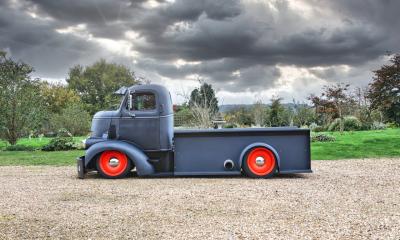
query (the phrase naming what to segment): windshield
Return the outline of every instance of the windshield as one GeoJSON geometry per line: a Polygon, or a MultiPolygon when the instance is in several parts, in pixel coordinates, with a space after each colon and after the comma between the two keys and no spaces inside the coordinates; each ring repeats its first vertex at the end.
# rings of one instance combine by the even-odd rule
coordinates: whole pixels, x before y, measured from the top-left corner
{"type": "Polygon", "coordinates": [[[118,110],[123,99],[124,99],[124,95],[120,95],[114,94],[113,96],[112,94],[108,100],[107,98],[108,106],[107,110],[118,110]]]}

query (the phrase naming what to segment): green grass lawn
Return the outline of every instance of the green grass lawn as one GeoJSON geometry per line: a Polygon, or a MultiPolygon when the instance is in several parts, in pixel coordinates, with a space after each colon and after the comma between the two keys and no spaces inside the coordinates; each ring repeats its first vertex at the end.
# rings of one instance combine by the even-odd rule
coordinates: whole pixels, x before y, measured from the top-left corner
{"type": "MultiPolygon", "coordinates": [[[[0,166],[11,165],[53,165],[57,166],[72,165],[76,163],[76,157],[84,155],[84,151],[82,150],[63,151],[53,152],[47,152],[38,150],[36,151],[0,151],[0,166]]],[[[40,138],[23,138],[18,141],[17,145],[31,146],[37,149],[39,149],[47,144],[51,141],[51,138],[44,138],[38,139],[40,138]]],[[[0,141],[0,149],[4,149],[8,144],[4,141],[0,141]]],[[[74,137],[74,141],[79,142],[87,137],[81,136],[83,137],[74,137]]]]}
{"type": "Polygon", "coordinates": [[[336,142],[312,142],[312,159],[327,160],[358,158],[388,157],[400,157],[400,128],[395,129],[391,129],[372,131],[345,132],[341,134],[337,132],[327,134],[333,134],[336,138],[336,142]]]}
{"type": "MultiPolygon", "coordinates": [[[[356,158],[391,157],[400,157],[400,129],[386,129],[388,130],[371,131],[345,132],[342,134],[336,132],[327,134],[333,134],[336,138],[336,142],[313,142],[311,147],[312,153],[312,159],[325,160],[330,160],[356,158]]],[[[58,166],[67,165],[72,165],[76,163],[75,158],[84,154],[84,150],[75,150],[73,151],[47,152],[39,151],[0,151],[0,165],[54,165],[58,166]]],[[[37,139],[22,139],[17,143],[23,145],[28,145],[40,148],[49,142],[50,138],[42,138],[41,140],[37,139]]],[[[0,150],[6,146],[6,142],[0,142],[0,150]]],[[[85,137],[77,137],[76,140],[77,142],[85,137]]]]}
{"type": "Polygon", "coordinates": [[[0,151],[0,166],[13,165],[49,165],[60,166],[71,165],[76,164],[76,157],[84,155],[84,150],[73,150],[71,151],[59,151],[55,152],[33,151],[0,151]]]}
{"type": "MultiPolygon", "coordinates": [[[[50,142],[52,138],[44,137],[42,138],[23,138],[19,140],[18,139],[17,145],[30,146],[39,149],[44,146],[50,142]]],[[[0,150],[4,149],[7,145],[8,146],[10,145],[5,141],[1,141],[0,139],[0,150]]],[[[85,136],[80,136],[82,137],[74,137],[74,139],[77,143],[78,142],[86,138],[85,136]]]]}

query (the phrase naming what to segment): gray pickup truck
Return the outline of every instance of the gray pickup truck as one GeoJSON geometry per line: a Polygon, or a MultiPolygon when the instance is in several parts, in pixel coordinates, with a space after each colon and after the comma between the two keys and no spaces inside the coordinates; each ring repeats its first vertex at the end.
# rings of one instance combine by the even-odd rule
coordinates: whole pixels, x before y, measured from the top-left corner
{"type": "Polygon", "coordinates": [[[185,130],[174,130],[173,106],[169,91],[163,86],[152,84],[147,85],[137,85],[118,91],[123,97],[118,109],[114,111],[102,111],[95,114],[92,122],[91,135],[85,142],[85,156],[77,158],[78,177],[83,178],[88,171],[98,171],[101,176],[108,178],[119,178],[124,177],[135,168],[138,176],[170,176],[239,175],[243,174],[255,178],[267,178],[276,174],[297,173],[312,173],[310,157],[310,133],[308,129],[301,129],[293,127],[226,129],[185,130]]]}

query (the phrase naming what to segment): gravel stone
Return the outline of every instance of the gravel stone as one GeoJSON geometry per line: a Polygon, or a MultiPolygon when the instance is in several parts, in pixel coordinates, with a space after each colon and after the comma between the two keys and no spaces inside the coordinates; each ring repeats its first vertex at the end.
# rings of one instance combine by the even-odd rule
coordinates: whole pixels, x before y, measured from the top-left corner
{"type": "Polygon", "coordinates": [[[133,176],[125,179],[113,180],[101,179],[96,173],[83,180],[77,179],[75,167],[25,166],[14,166],[0,167],[0,239],[205,239],[295,239],[400,239],[400,159],[386,159],[385,158],[331,161],[312,161],[314,173],[286,175],[275,177],[271,179],[250,179],[242,177],[140,178],[133,176]]]}

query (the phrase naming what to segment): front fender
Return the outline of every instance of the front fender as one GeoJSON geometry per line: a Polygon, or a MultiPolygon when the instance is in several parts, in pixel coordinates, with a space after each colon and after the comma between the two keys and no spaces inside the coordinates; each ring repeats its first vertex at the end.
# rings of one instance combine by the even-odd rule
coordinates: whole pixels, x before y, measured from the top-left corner
{"type": "Polygon", "coordinates": [[[154,173],[154,168],[148,161],[148,157],[140,149],[133,145],[123,141],[113,140],[106,140],[108,141],[99,142],[91,146],[86,150],[85,155],[85,166],[86,168],[91,161],[96,161],[96,156],[100,153],[106,150],[114,150],[122,152],[126,154],[131,161],[135,164],[138,176],[143,176],[150,175],[154,173]]]}

